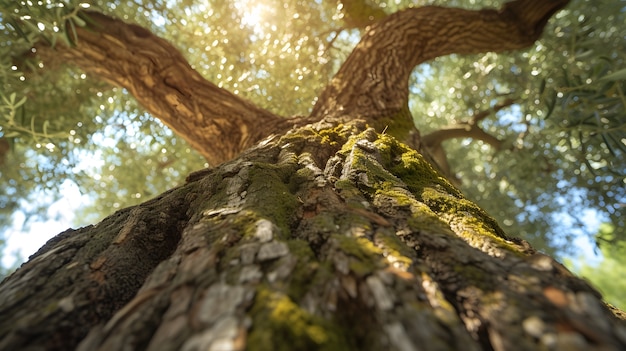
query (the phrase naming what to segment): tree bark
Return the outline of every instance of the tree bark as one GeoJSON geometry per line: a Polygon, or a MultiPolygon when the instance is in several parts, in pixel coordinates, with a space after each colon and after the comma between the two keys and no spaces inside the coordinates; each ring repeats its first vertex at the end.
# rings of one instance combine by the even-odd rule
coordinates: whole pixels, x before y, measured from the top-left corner
{"type": "Polygon", "coordinates": [[[569,0],[529,0],[506,2],[501,10],[486,10],[476,11],[432,6],[404,9],[385,18],[368,29],[362,39],[321,95],[312,112],[312,116],[325,116],[347,112],[366,117],[377,127],[401,123],[398,129],[406,130],[406,122],[396,116],[406,116],[409,76],[416,65],[438,57],[454,53],[467,54],[494,51],[500,52],[528,47],[538,39],[548,19],[557,11],[567,4],[569,0]]]}
{"type": "Polygon", "coordinates": [[[92,11],[80,11],[88,24],[84,27],[76,27],[75,45],[70,47],[59,44],[52,49],[45,41],[36,46],[37,56],[45,61],[70,63],[99,78],[128,90],[147,111],[159,119],[204,156],[212,166],[233,158],[241,152],[272,133],[281,133],[292,127],[293,123],[286,119],[275,115],[208,81],[192,68],[176,47],[142,27],[92,11]]]}
{"type": "MultiPolygon", "coordinates": [[[[527,1],[508,2],[502,12],[428,9],[433,18],[420,16],[425,37],[408,24],[418,12],[407,10],[395,18],[411,40],[402,42],[424,46],[421,51],[401,47],[379,54],[381,33],[397,36],[387,18],[372,28],[319,100],[310,121],[318,121],[264,141],[223,165],[189,175],[187,183],[143,204],[114,213],[96,225],[60,233],[0,285],[0,349],[5,350],[206,350],[544,350],[622,350],[626,348],[626,325],[603,304],[598,293],[551,258],[536,252],[523,241],[507,237],[491,217],[460,194],[418,153],[388,134],[377,134],[376,124],[396,112],[405,116],[405,73],[398,74],[386,68],[414,65],[424,59],[451,52],[511,49],[532,43],[549,16],[567,1],[527,1]],[[385,59],[386,65],[370,60],[369,56],[385,59]],[[449,15],[453,26],[441,20],[449,15]]],[[[202,80],[178,55],[162,51],[170,45],[160,40],[150,47],[142,40],[155,37],[138,27],[116,22],[119,31],[97,26],[112,19],[93,14],[95,31],[79,30],[77,47],[61,49],[69,60],[127,88],[175,130],[207,150],[227,141],[228,149],[204,155],[221,163],[269,133],[250,129],[263,123],[284,132],[288,123],[202,80]],[[132,65],[127,54],[121,53],[119,70],[108,61],[127,49],[138,64],[132,65]],[[209,136],[200,136],[194,129],[204,130],[209,136]]]]}
{"type": "Polygon", "coordinates": [[[491,217],[467,200],[412,149],[355,121],[331,128],[306,126],[255,148],[232,161],[189,177],[189,182],[139,206],[118,211],[95,226],[66,231],[50,241],[24,265],[0,284],[0,350],[44,349],[49,350],[202,350],[384,350],[623,350],[626,346],[626,327],[603,304],[598,293],[551,258],[535,252],[523,242],[506,237],[491,217]]]}

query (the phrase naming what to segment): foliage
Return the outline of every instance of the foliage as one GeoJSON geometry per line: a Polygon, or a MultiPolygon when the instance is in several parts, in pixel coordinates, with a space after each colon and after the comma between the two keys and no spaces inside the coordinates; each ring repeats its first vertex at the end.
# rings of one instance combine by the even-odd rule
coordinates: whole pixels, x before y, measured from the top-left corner
{"type": "MultiPolygon", "coordinates": [[[[43,37],[50,45],[73,44],[73,28],[85,24],[75,9],[87,7],[137,23],[175,44],[198,72],[211,81],[275,113],[286,116],[308,114],[317,95],[355,45],[364,24],[405,7],[432,4],[478,8],[501,5],[502,1],[347,1],[336,2],[291,0],[278,3],[245,0],[231,1],[181,1],[141,0],[113,3],[105,1],[22,1],[0,0],[0,92],[8,101],[1,102],[0,141],[7,140],[10,146],[0,166],[0,226],[7,226],[13,213],[33,194],[43,189],[59,197],[57,185],[69,178],[94,197],[94,208],[82,209],[83,225],[118,208],[138,203],[181,182],[189,171],[204,167],[204,162],[187,144],[142,110],[125,90],[110,86],[60,62],[45,66],[28,53],[33,42],[43,37]]],[[[616,226],[615,240],[623,240],[626,120],[624,91],[625,17],[624,4],[615,0],[589,1],[577,0],[555,18],[538,44],[525,52],[503,55],[489,54],[464,57],[453,55],[416,68],[410,104],[416,123],[423,134],[449,124],[465,120],[509,97],[516,103],[481,122],[482,129],[503,140],[505,147],[495,150],[481,141],[451,140],[445,145],[453,170],[462,182],[462,190],[502,222],[510,234],[523,236],[544,251],[565,251],[574,227],[588,228],[580,222],[582,209],[593,209],[601,219],[610,221],[616,226]]]]}
{"type": "MultiPolygon", "coordinates": [[[[599,263],[592,263],[581,257],[578,262],[574,263],[571,259],[565,262],[579,274],[589,280],[595,287],[599,289],[606,301],[623,310],[626,308],[626,298],[624,294],[626,290],[626,281],[623,279],[626,265],[626,244],[622,242],[618,245],[612,245],[605,243],[601,244],[600,248],[603,258],[599,263]]],[[[600,229],[597,235],[602,238],[611,238],[614,234],[614,228],[608,224],[603,224],[600,229]]]]}
{"type": "Polygon", "coordinates": [[[510,233],[520,235],[546,251],[550,246],[565,252],[570,248],[568,244],[576,232],[582,231],[589,235],[596,231],[595,223],[583,223],[584,209],[594,209],[596,217],[612,221],[617,229],[615,239],[624,240],[625,163],[626,119],[623,69],[626,56],[625,29],[626,13],[623,3],[612,1],[576,1],[557,16],[534,47],[520,53],[478,55],[470,57],[450,56],[437,59],[426,67],[417,68],[420,74],[411,90],[419,97],[411,101],[411,107],[424,134],[445,125],[469,120],[473,115],[511,98],[515,103],[481,122],[482,129],[503,141],[503,146],[497,150],[484,142],[473,140],[450,140],[447,149],[452,168],[463,182],[463,191],[500,220],[510,233]]]}

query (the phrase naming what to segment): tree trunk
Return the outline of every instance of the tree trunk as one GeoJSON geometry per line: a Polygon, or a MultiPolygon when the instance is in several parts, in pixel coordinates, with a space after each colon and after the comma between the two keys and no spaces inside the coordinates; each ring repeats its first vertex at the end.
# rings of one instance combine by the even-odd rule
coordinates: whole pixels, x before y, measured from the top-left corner
{"type": "MultiPolygon", "coordinates": [[[[223,162],[264,138],[258,145],[218,167],[190,174],[187,183],[143,204],[116,212],[96,225],[60,233],[0,285],[0,349],[5,350],[283,350],[622,350],[626,348],[626,324],[602,303],[599,294],[552,259],[534,251],[525,242],[506,237],[494,220],[466,199],[416,152],[389,134],[404,140],[413,127],[406,109],[406,80],[413,64],[445,53],[511,49],[531,45],[552,13],[565,4],[567,0],[530,0],[508,2],[501,11],[466,11],[429,7],[422,11],[406,10],[374,25],[321,96],[311,116],[286,133],[294,122],[282,120],[201,79],[167,43],[138,27],[92,13],[92,28],[77,31],[78,46],[59,50],[61,57],[128,89],[145,106],[215,163],[223,162]],[[377,134],[388,125],[387,134],[377,134]]],[[[51,52],[42,47],[37,53],[44,57],[51,52]]]]}
{"type": "Polygon", "coordinates": [[[465,198],[431,168],[418,153],[388,136],[354,121],[340,125],[307,126],[265,142],[222,166],[190,175],[187,183],[139,206],[121,210],[96,225],[60,233],[0,285],[0,350],[99,350],[422,350],[623,350],[626,346],[626,326],[602,304],[599,294],[552,259],[534,251],[523,242],[506,237],[491,217],[465,198]]]}

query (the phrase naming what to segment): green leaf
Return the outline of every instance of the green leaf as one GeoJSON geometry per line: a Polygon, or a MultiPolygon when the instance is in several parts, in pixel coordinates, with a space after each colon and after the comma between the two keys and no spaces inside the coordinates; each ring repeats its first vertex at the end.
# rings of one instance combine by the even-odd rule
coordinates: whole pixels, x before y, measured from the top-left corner
{"type": "Polygon", "coordinates": [[[604,142],[604,143],[608,149],[612,156],[616,157],[617,155],[608,139],[605,133],[602,133],[601,136],[604,142]]]}
{"type": "Polygon", "coordinates": [[[545,89],[546,85],[546,80],[547,79],[543,78],[540,85],[539,90],[539,95],[541,96],[543,93],[545,89]]]}
{"type": "Polygon", "coordinates": [[[544,118],[544,119],[548,119],[551,115],[556,105],[557,99],[556,92],[551,98],[548,103],[548,109],[544,118]]]}
{"type": "Polygon", "coordinates": [[[576,60],[582,61],[593,55],[594,51],[592,48],[581,53],[576,55],[576,60]]]}
{"type": "Polygon", "coordinates": [[[626,68],[622,69],[600,78],[601,81],[605,81],[607,80],[612,81],[625,80],[626,78],[626,68]]]}
{"type": "Polygon", "coordinates": [[[70,20],[76,23],[79,27],[83,27],[86,26],[86,22],[81,18],[77,16],[75,16],[70,19],[70,20]]]}
{"type": "Polygon", "coordinates": [[[27,35],[22,29],[20,25],[18,25],[16,21],[10,18],[9,23],[18,33],[21,37],[27,41],[31,41],[30,40],[27,35]]]}
{"type": "Polygon", "coordinates": [[[26,102],[27,98],[26,96],[22,97],[18,102],[13,105],[14,108],[17,108],[21,106],[26,102]]]}
{"type": "Polygon", "coordinates": [[[613,145],[618,147],[622,153],[626,153],[626,145],[624,145],[623,141],[622,143],[619,136],[616,136],[617,133],[608,133],[608,138],[613,141],[613,145]]]}
{"type": "Polygon", "coordinates": [[[76,45],[78,41],[78,34],[77,34],[75,25],[73,21],[69,20],[68,22],[70,26],[70,31],[66,31],[65,34],[66,34],[66,38],[70,46],[76,46],[76,45]]]}

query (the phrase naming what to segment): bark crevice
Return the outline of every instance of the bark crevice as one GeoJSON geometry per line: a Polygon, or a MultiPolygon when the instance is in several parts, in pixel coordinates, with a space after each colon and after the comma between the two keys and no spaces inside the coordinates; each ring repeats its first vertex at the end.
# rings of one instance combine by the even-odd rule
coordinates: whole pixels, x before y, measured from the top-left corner
{"type": "Polygon", "coordinates": [[[65,349],[81,340],[92,327],[106,321],[133,298],[145,280],[162,261],[167,259],[177,247],[180,239],[180,232],[188,221],[186,200],[173,190],[150,201],[132,208],[121,210],[106,218],[98,225],[67,231],[52,239],[25,263],[21,269],[4,280],[0,292],[4,300],[0,312],[4,315],[18,314],[20,318],[2,321],[1,329],[10,328],[11,332],[0,342],[0,346],[30,342],[45,345],[50,350],[65,349]],[[37,305],[39,301],[50,301],[46,309],[26,307],[37,305]],[[51,325],[58,325],[54,332],[42,338],[51,325]],[[78,321],[76,325],[65,327],[67,320],[78,321]],[[16,309],[29,311],[17,314],[16,309]],[[21,300],[27,305],[19,304],[21,300]]]}

